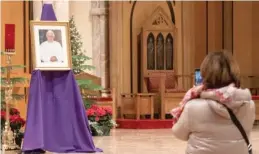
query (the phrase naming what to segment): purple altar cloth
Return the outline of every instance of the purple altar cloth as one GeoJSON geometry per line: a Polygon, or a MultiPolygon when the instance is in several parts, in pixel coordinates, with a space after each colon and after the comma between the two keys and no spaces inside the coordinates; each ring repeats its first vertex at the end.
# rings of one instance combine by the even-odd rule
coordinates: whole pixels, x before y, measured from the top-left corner
{"type": "Polygon", "coordinates": [[[52,4],[44,4],[42,9],[41,20],[44,21],[57,21],[57,19],[53,8],[52,4]]]}
{"type": "Polygon", "coordinates": [[[52,152],[64,153],[71,152],[101,152],[102,150],[95,147],[93,141],[83,103],[80,92],[72,71],[43,71],[35,70],[32,74],[31,78],[27,116],[23,147],[23,151],[35,150],[36,149],[41,149],[52,152]]]}

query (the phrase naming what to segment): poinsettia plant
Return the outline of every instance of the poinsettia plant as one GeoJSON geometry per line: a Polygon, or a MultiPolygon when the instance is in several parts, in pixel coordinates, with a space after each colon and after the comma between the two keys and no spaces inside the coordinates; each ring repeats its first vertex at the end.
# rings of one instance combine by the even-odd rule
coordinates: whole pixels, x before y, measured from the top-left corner
{"type": "MultiPolygon", "coordinates": [[[[25,124],[25,120],[20,116],[20,112],[16,109],[15,108],[11,108],[10,111],[10,118],[9,116],[11,130],[15,133],[15,140],[17,145],[21,145],[21,141],[23,137],[23,133],[20,131],[21,129],[25,124]]],[[[1,112],[1,129],[3,132],[5,125],[6,118],[6,114],[5,110],[2,109],[1,112]]]]}
{"type": "Polygon", "coordinates": [[[112,109],[109,107],[101,107],[96,105],[92,105],[91,107],[86,110],[86,113],[89,121],[89,125],[90,125],[93,136],[109,135],[111,129],[116,126],[116,124],[114,120],[112,118],[112,109]]]}

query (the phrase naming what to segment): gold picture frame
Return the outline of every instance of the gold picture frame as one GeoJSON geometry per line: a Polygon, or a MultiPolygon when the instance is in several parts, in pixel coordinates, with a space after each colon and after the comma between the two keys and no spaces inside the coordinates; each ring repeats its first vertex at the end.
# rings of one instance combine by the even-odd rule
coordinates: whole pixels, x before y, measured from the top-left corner
{"type": "Polygon", "coordinates": [[[58,71],[65,70],[71,70],[72,68],[72,58],[71,53],[70,36],[69,23],[67,22],[45,21],[31,21],[30,23],[31,41],[32,48],[33,68],[35,70],[40,70],[51,71],[60,70],[58,71]]]}

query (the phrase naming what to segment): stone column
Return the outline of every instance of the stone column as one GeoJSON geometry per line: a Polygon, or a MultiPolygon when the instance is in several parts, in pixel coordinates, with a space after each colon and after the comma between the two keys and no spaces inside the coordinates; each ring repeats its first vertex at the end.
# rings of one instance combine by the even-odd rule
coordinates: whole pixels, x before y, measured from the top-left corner
{"type": "Polygon", "coordinates": [[[108,6],[109,2],[107,1],[92,1],[91,3],[92,27],[92,46],[93,64],[96,68],[95,69],[95,75],[99,77],[101,77],[101,83],[104,89],[110,88],[109,87],[109,49],[108,42],[109,44],[108,27],[108,6]]]}
{"type": "Polygon", "coordinates": [[[44,1],[33,1],[33,18],[34,20],[38,20],[39,21],[41,17],[43,2],[44,1]]]}

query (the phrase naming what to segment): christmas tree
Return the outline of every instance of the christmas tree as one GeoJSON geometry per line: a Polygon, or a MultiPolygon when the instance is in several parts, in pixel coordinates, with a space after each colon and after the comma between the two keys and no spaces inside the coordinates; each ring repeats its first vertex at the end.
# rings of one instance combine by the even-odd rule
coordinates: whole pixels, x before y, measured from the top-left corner
{"type": "MultiPolygon", "coordinates": [[[[70,29],[70,39],[71,43],[72,61],[73,71],[75,75],[79,74],[87,70],[91,70],[95,68],[94,67],[86,64],[86,61],[92,59],[89,57],[84,55],[85,51],[82,49],[83,45],[82,41],[81,40],[81,36],[79,32],[76,27],[75,20],[74,22],[74,17],[72,16],[69,21],[70,29]]],[[[84,79],[86,80],[77,80],[78,84],[79,85],[81,89],[94,90],[100,90],[102,89],[101,86],[95,84],[90,80],[84,79]]],[[[87,96],[82,93],[81,94],[83,98],[84,102],[86,108],[89,108],[93,102],[89,99],[88,100],[87,96]]]]}

